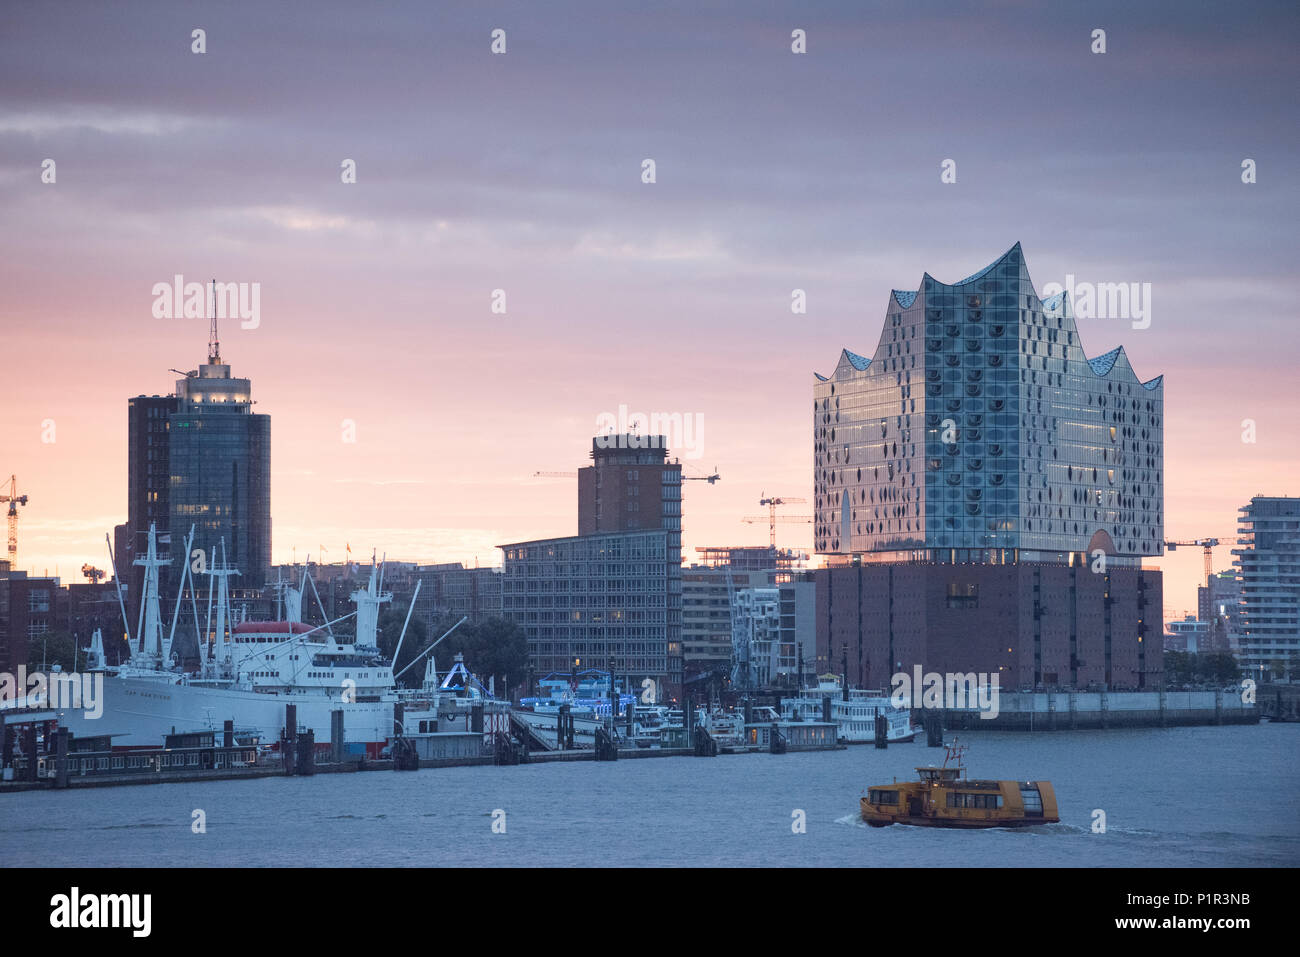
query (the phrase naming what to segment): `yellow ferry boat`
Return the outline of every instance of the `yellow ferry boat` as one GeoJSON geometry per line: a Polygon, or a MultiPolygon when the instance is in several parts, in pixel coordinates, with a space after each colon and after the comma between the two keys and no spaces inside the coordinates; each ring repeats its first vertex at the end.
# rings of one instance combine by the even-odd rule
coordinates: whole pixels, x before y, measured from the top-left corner
{"type": "Polygon", "coordinates": [[[935,827],[964,828],[1018,827],[1060,822],[1053,785],[1044,781],[969,780],[961,759],[967,747],[953,744],[947,747],[943,767],[918,767],[919,781],[872,786],[860,802],[863,821],[875,828],[897,823],[935,827]]]}

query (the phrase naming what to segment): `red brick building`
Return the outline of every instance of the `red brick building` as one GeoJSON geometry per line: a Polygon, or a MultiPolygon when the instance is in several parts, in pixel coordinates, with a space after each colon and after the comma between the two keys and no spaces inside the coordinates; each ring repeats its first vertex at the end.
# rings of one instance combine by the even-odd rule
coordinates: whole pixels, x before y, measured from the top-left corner
{"type": "Polygon", "coordinates": [[[1062,564],[859,564],[817,570],[817,653],[838,667],[847,650],[850,683],[861,687],[888,688],[893,674],[920,665],[925,672],[998,673],[1002,689],[1045,687],[1082,688],[1101,685],[1117,690],[1159,687],[1163,673],[1161,634],[1162,585],[1160,571],[1123,567],[1095,573],[1087,563],[1062,564]]]}

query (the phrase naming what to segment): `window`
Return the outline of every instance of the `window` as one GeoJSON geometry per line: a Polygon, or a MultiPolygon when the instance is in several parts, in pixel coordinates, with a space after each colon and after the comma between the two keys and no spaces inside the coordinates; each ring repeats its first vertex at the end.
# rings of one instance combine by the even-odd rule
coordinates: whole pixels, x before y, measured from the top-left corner
{"type": "Polygon", "coordinates": [[[950,582],[948,586],[947,599],[946,603],[948,608],[955,609],[973,609],[979,607],[978,584],[970,583],[970,584],[950,582]]]}

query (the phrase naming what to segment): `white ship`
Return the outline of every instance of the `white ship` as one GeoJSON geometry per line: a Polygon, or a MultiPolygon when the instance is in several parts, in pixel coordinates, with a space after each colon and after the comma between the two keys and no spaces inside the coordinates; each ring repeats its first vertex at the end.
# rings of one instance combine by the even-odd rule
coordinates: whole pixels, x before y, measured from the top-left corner
{"type": "Polygon", "coordinates": [[[461,732],[481,730],[486,744],[497,734],[509,734],[510,705],[508,701],[497,699],[494,693],[494,679],[490,679],[487,688],[465,667],[463,654],[456,653],[452,668],[440,680],[434,658],[428,657],[423,683],[418,688],[397,690],[397,696],[403,707],[402,725],[406,736],[440,732],[461,732]],[[475,722],[482,722],[476,730],[475,722]]]}
{"type": "Polygon", "coordinates": [[[839,680],[833,676],[822,676],[816,688],[804,689],[800,696],[782,699],[781,712],[783,720],[822,721],[823,699],[830,697],[831,720],[839,725],[838,738],[847,744],[875,742],[875,718],[882,713],[888,720],[887,743],[903,743],[912,741],[918,732],[912,725],[910,709],[895,707],[889,695],[881,692],[850,688],[846,700],[839,680]]]}
{"type": "MultiPolygon", "coordinates": [[[[164,636],[158,590],[158,569],[170,563],[158,557],[155,532],[151,526],[147,553],[134,561],[145,568],[140,620],[134,640],[127,631],[131,657],[116,669],[106,666],[101,638],[97,633],[88,658],[89,670],[103,672],[103,714],[93,720],[81,709],[64,711],[59,718],[77,736],[112,734],[113,747],[161,746],[167,733],[221,729],[228,719],[241,735],[259,735],[263,742],[278,742],[285,724],[287,704],[295,705],[298,732],[313,731],[317,745],[331,744],[331,712],[343,711],[345,751],[377,757],[394,730],[394,681],[391,664],[377,648],[378,609],[393,596],[382,591],[382,569],[372,564],[367,587],[351,594],[357,610],[333,622],[313,628],[301,621],[302,590],[284,587],[285,620],[233,623],[226,579],[238,573],[223,561],[206,570],[211,583],[199,671],[186,674],[177,667],[172,645],[185,585],[183,576],[169,636],[164,636]],[[335,636],[333,628],[348,618],[355,618],[355,638],[335,636]]],[[[197,632],[199,615],[197,602],[191,601],[197,632]]]]}

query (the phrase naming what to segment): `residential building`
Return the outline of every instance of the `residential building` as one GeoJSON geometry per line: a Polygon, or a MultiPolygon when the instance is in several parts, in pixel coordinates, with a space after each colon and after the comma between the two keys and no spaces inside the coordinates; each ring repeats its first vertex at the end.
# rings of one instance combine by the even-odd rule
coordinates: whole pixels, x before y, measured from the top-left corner
{"type": "Polygon", "coordinates": [[[1293,676],[1300,671],[1300,498],[1259,495],[1239,509],[1239,548],[1233,549],[1237,574],[1241,584],[1240,626],[1241,630],[1239,659],[1247,672],[1265,679],[1278,674],[1293,676]]]}

